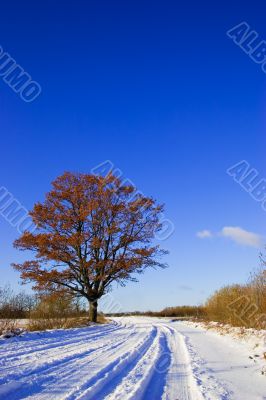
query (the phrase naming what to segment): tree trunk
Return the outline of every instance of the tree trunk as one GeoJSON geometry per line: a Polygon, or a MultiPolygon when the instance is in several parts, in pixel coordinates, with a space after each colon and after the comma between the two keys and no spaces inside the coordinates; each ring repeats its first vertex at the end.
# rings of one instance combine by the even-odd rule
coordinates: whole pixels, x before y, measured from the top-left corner
{"type": "Polygon", "coordinates": [[[97,320],[97,305],[98,307],[97,301],[89,301],[89,318],[91,322],[95,322],[96,324],[97,320]]]}

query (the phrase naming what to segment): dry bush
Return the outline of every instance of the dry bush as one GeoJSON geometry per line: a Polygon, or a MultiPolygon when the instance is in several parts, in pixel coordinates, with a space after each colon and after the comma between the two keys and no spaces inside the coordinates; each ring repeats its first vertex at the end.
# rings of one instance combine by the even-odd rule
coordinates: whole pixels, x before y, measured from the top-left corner
{"type": "Polygon", "coordinates": [[[27,325],[27,330],[32,331],[41,331],[55,329],[64,329],[80,327],[84,327],[89,325],[89,318],[82,317],[72,318],[62,318],[56,317],[58,318],[36,319],[30,319],[27,325]]]}
{"type": "Polygon", "coordinates": [[[97,323],[102,324],[108,323],[108,319],[105,317],[103,313],[99,312],[97,316],[97,323]]]}
{"type": "Polygon", "coordinates": [[[260,269],[252,274],[250,280],[246,285],[234,285],[226,286],[215,292],[207,301],[205,305],[208,319],[211,320],[223,323],[228,323],[234,326],[241,326],[260,329],[266,329],[266,272],[264,269],[260,269]]]}
{"type": "Polygon", "coordinates": [[[241,300],[239,304],[233,303],[242,298],[242,296],[247,296],[247,289],[240,285],[229,285],[231,286],[226,286],[216,291],[207,301],[205,305],[208,319],[211,320],[224,323],[229,323],[236,326],[240,326],[243,325],[241,321],[235,314],[237,307],[241,307],[241,300]]]}
{"type": "Polygon", "coordinates": [[[248,285],[249,296],[252,304],[256,306],[256,311],[252,317],[251,316],[252,321],[252,325],[257,328],[266,329],[266,271],[264,268],[260,268],[260,269],[254,272],[251,276],[248,285]]]}
{"type": "Polygon", "coordinates": [[[15,294],[11,288],[9,284],[5,286],[0,288],[0,319],[17,319],[28,318],[29,314],[36,304],[36,300],[35,296],[27,294],[22,292],[15,294]]]}
{"type": "Polygon", "coordinates": [[[53,329],[71,328],[73,327],[86,326],[88,323],[88,319],[84,315],[84,310],[81,309],[79,303],[70,295],[64,292],[55,292],[55,293],[43,295],[39,298],[39,301],[35,309],[31,312],[29,321],[27,327],[27,329],[31,331],[53,329]]]}
{"type": "Polygon", "coordinates": [[[0,319],[0,336],[9,337],[13,336],[19,332],[16,320],[8,319],[0,319]]]}
{"type": "Polygon", "coordinates": [[[262,268],[260,268],[260,269],[252,273],[250,277],[249,284],[248,282],[249,295],[253,303],[255,303],[257,307],[260,314],[265,314],[266,312],[266,271],[262,268]]]}

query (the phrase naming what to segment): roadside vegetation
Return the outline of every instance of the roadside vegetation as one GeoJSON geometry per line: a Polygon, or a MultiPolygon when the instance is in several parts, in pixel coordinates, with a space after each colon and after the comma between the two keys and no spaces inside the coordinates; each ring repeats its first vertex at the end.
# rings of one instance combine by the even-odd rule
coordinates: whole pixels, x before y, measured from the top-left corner
{"type": "MultiPolygon", "coordinates": [[[[27,294],[23,291],[16,294],[8,284],[6,286],[0,289],[0,335],[12,336],[21,332],[21,327],[27,330],[32,331],[67,328],[85,326],[89,324],[89,315],[84,303],[79,299],[68,294],[70,293],[59,292],[39,294],[27,294]]],[[[105,323],[106,320],[102,313],[98,313],[97,323],[105,323]]]]}
{"type": "MultiPolygon", "coordinates": [[[[242,285],[238,284],[225,286],[218,290],[208,299],[204,305],[198,306],[192,306],[186,305],[173,307],[169,307],[157,312],[150,311],[144,312],[140,311],[108,314],[105,317],[102,313],[98,313],[97,323],[106,323],[107,321],[106,317],[116,316],[120,317],[133,315],[140,316],[162,317],[186,319],[187,318],[206,321],[212,321],[237,327],[242,327],[260,329],[266,329],[266,270],[261,268],[253,273],[247,283],[242,285]]],[[[26,320],[25,329],[32,331],[51,329],[58,329],[85,326],[89,324],[89,317],[85,302],[80,299],[64,291],[31,295],[21,292],[16,294],[9,285],[0,289],[0,335],[6,333],[11,333],[15,334],[19,332],[18,323],[21,319],[26,320]]]]}
{"type": "Polygon", "coordinates": [[[149,311],[145,312],[136,311],[131,313],[120,313],[112,314],[112,316],[119,316],[138,315],[158,317],[188,318],[207,321],[213,321],[238,327],[240,326],[248,328],[266,329],[266,269],[262,268],[253,273],[247,283],[242,285],[238,284],[230,285],[225,286],[218,290],[201,306],[184,306],[168,307],[160,311],[156,312],[149,311]]]}
{"type": "Polygon", "coordinates": [[[261,268],[250,276],[249,281],[243,285],[238,284],[225,286],[214,293],[207,301],[205,305],[206,313],[206,318],[211,321],[215,321],[232,325],[233,326],[243,326],[249,328],[266,329],[266,270],[261,268]]]}

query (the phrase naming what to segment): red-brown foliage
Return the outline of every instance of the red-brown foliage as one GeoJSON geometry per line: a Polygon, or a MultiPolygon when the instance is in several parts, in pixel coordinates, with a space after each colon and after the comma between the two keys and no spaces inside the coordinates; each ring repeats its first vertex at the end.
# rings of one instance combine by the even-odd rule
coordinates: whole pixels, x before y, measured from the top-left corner
{"type": "Polygon", "coordinates": [[[35,254],[35,259],[19,264],[12,264],[20,272],[23,280],[34,282],[34,288],[38,290],[58,290],[62,287],[89,300],[95,314],[97,310],[97,301],[108,289],[114,280],[122,284],[129,280],[135,280],[135,273],[140,273],[148,267],[166,266],[158,260],[158,256],[167,253],[156,246],[151,245],[155,233],[161,229],[159,218],[162,208],[151,198],[147,198],[141,195],[134,196],[134,188],[130,186],[123,186],[120,180],[110,174],[106,178],[87,174],[64,173],[52,183],[53,189],[47,194],[44,203],[37,203],[30,214],[38,229],[34,233],[26,232],[14,243],[16,248],[23,250],[32,250],[35,254]]]}

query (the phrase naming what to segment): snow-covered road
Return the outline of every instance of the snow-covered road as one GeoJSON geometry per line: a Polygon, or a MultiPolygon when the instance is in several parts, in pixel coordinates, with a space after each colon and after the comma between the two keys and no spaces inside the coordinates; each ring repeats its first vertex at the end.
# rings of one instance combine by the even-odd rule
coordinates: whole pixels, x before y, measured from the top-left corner
{"type": "Polygon", "coordinates": [[[257,364],[248,355],[248,351],[242,344],[238,344],[229,338],[219,336],[198,328],[189,326],[184,323],[143,317],[130,317],[121,319],[118,318],[111,324],[76,329],[51,331],[42,333],[28,333],[21,337],[0,341],[0,400],[34,399],[71,400],[131,399],[158,400],[162,399],[173,400],[228,399],[237,400],[266,400],[266,376],[261,375],[257,364]]]}

